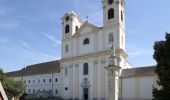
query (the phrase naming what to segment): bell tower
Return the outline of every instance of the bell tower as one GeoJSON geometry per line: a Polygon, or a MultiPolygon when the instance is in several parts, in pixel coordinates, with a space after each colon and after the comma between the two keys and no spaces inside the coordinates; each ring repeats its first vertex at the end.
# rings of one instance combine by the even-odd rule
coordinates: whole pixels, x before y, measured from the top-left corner
{"type": "Polygon", "coordinates": [[[104,33],[112,33],[113,35],[113,37],[115,49],[123,49],[125,52],[125,13],[124,15],[125,9],[125,4],[124,0],[102,0],[103,10],[103,23],[104,33]]]}
{"type": "Polygon", "coordinates": [[[123,25],[124,28],[124,21],[125,23],[124,19],[124,15],[125,7],[124,9],[125,5],[124,0],[104,0],[102,1],[103,7],[103,23],[105,27],[108,26],[115,24],[118,24],[119,23],[123,25]]]}
{"type": "MultiPolygon", "coordinates": [[[[107,36],[105,37],[108,37],[112,45],[111,50],[113,51],[110,57],[109,58],[109,63],[108,67],[105,67],[107,71],[107,83],[106,81],[108,88],[107,86],[108,92],[108,100],[119,100],[119,82],[120,72],[122,68],[126,68],[126,61],[127,55],[125,51],[125,17],[124,13],[125,9],[125,5],[124,0],[102,0],[103,8],[103,34],[107,36]],[[114,38],[109,38],[112,37],[114,38]]],[[[106,42],[107,44],[107,41],[106,42]]]]}
{"type": "Polygon", "coordinates": [[[81,25],[82,24],[80,19],[79,16],[77,16],[75,12],[72,11],[67,13],[61,18],[62,22],[62,39],[68,38],[73,36],[80,27],[81,25]]]}
{"type": "Polygon", "coordinates": [[[62,45],[61,43],[62,49],[62,58],[67,57],[72,55],[74,50],[72,49],[74,49],[73,46],[73,36],[80,27],[82,23],[81,24],[81,20],[80,17],[74,12],[72,11],[67,13],[61,18],[62,24],[62,45]]]}

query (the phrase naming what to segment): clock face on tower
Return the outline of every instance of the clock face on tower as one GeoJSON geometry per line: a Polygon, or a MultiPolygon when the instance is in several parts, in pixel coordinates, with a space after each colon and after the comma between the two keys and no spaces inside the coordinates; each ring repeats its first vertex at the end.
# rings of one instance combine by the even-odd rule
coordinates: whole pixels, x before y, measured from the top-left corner
{"type": "Polygon", "coordinates": [[[108,4],[112,4],[113,2],[113,0],[108,0],[108,4]]]}

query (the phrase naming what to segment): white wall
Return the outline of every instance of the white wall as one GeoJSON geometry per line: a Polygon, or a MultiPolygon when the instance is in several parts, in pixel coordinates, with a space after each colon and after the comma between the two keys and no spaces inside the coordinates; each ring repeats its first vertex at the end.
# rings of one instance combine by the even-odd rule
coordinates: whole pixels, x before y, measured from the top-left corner
{"type": "Polygon", "coordinates": [[[121,93],[123,100],[151,100],[152,98],[152,86],[155,85],[156,77],[157,76],[143,76],[141,77],[132,77],[122,78],[122,85],[121,83],[122,87],[122,93],[121,93]]]}
{"type": "Polygon", "coordinates": [[[18,81],[21,80],[26,84],[25,92],[29,94],[33,94],[34,89],[35,91],[35,93],[40,90],[41,91],[45,90],[46,91],[53,90],[53,95],[56,96],[60,96],[61,92],[60,94],[61,88],[61,78],[59,73],[53,73],[55,74],[51,74],[35,75],[30,76],[18,77],[14,77],[14,80],[18,81]],[[59,92],[57,93],[56,94],[56,89],[59,92]],[[49,81],[51,78],[51,82],[49,81]],[[57,78],[57,82],[56,80],[57,78]],[[45,79],[45,83],[44,81],[45,79]]]}
{"type": "Polygon", "coordinates": [[[131,99],[135,98],[135,94],[136,96],[135,91],[136,93],[135,88],[135,79],[133,78],[124,78],[126,79],[122,79],[122,97],[127,99],[131,99]]]}
{"type": "Polygon", "coordinates": [[[80,37],[79,46],[80,48],[79,49],[80,55],[85,54],[91,53],[94,52],[94,34],[93,33],[89,34],[87,33],[85,34],[80,37]],[[90,39],[89,40],[89,44],[84,45],[83,43],[86,38],[90,39]]]}
{"type": "Polygon", "coordinates": [[[152,88],[153,90],[152,86],[153,88],[154,78],[152,77],[143,77],[141,78],[140,79],[140,94],[139,98],[141,99],[145,99],[152,98],[152,88]]]}

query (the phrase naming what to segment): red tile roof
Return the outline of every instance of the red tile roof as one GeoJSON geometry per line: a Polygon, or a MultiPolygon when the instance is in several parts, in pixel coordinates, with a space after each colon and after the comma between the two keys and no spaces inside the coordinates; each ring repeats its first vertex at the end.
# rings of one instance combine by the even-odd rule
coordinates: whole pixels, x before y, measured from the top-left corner
{"type": "Polygon", "coordinates": [[[149,66],[147,67],[143,67],[133,68],[127,69],[123,69],[121,73],[121,77],[130,77],[143,76],[152,76],[156,75],[155,71],[155,67],[153,66],[149,66]]]}
{"type": "Polygon", "coordinates": [[[15,71],[6,73],[8,76],[13,77],[27,76],[34,75],[46,74],[55,73],[59,73],[60,71],[60,62],[58,59],[57,61],[53,61],[42,63],[32,65],[28,66],[25,67],[27,68],[24,68],[18,71],[15,71]]]}

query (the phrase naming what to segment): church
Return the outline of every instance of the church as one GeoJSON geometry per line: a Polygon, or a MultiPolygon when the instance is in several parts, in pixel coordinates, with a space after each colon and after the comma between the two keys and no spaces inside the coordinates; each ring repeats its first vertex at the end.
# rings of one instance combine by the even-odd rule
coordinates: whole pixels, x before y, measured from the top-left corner
{"type": "Polygon", "coordinates": [[[136,68],[127,63],[127,59],[128,55],[126,52],[126,45],[125,38],[126,40],[125,21],[125,0],[102,0],[103,16],[103,26],[99,27],[87,21],[83,23],[80,18],[74,11],[66,13],[61,19],[62,23],[62,29],[61,60],[46,62],[39,64],[31,65],[24,68],[18,71],[6,73],[15,80],[23,80],[26,85],[25,92],[29,94],[36,94],[45,93],[45,91],[50,92],[52,96],[58,96],[64,99],[81,100],[152,100],[152,87],[156,86],[156,75],[154,71],[156,67],[150,66],[141,67],[136,68]]]}

